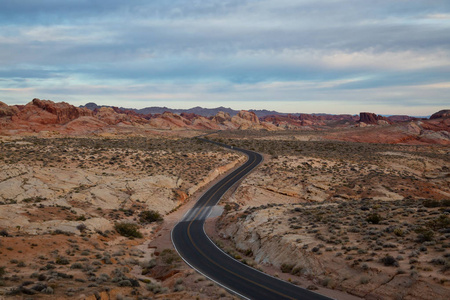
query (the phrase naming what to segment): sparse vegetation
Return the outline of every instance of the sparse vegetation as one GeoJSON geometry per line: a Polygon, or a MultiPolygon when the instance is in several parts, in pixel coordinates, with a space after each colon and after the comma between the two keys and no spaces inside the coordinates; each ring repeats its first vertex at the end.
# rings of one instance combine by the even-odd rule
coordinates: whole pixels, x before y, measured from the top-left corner
{"type": "Polygon", "coordinates": [[[291,273],[295,265],[291,264],[289,264],[283,263],[280,268],[283,273],[291,273]]]}
{"type": "Polygon", "coordinates": [[[144,211],[139,214],[140,220],[143,223],[151,223],[156,222],[164,220],[163,219],[162,215],[157,211],[153,210],[146,210],[148,211],[144,211]]]}
{"type": "MultiPolygon", "coordinates": [[[[259,151],[272,155],[238,189],[235,196],[226,199],[228,204],[237,206],[222,216],[218,226],[220,232],[231,240],[222,239],[221,244],[236,243],[240,248],[253,242],[266,254],[265,261],[280,260],[280,253],[271,253],[275,240],[292,261],[317,260],[323,265],[305,265],[298,271],[289,264],[279,266],[283,273],[302,274],[322,273],[328,275],[308,275],[324,285],[346,288],[359,285],[368,286],[357,288],[369,292],[376,285],[384,285],[379,272],[392,276],[403,274],[410,268],[429,284],[436,284],[446,287],[443,260],[430,261],[428,257],[441,257],[448,250],[448,214],[445,210],[447,201],[444,197],[450,190],[444,179],[448,171],[444,166],[450,162],[450,158],[442,155],[445,151],[441,148],[395,145],[344,143],[327,141],[321,142],[306,142],[293,139],[303,134],[286,133],[278,134],[274,142],[270,133],[236,133],[228,134],[229,141],[242,148],[253,147],[259,151]],[[432,181],[421,175],[426,162],[426,168],[435,168],[432,181]],[[345,278],[329,274],[353,273],[359,270],[361,277],[345,278]],[[404,259],[411,253],[410,259],[404,259]]],[[[314,137],[315,133],[307,132],[308,138],[314,137]]]]}
{"type": "Polygon", "coordinates": [[[366,221],[372,224],[379,224],[382,219],[380,215],[377,213],[372,213],[367,216],[366,221]]]}
{"type": "Polygon", "coordinates": [[[122,223],[116,223],[115,226],[116,231],[120,234],[127,237],[132,238],[142,238],[143,236],[141,232],[140,233],[139,228],[137,224],[121,222],[122,223]]]}
{"type": "MultiPolygon", "coordinates": [[[[321,136],[320,132],[286,132],[279,133],[285,140],[273,140],[271,132],[221,132],[224,142],[269,154],[254,175],[250,175],[236,192],[237,198],[226,199],[223,229],[235,223],[251,224],[249,228],[282,244],[287,239],[291,247],[306,257],[310,255],[322,264],[315,265],[296,259],[281,266],[279,277],[288,277],[293,284],[301,275],[328,288],[356,286],[363,292],[383,285],[377,274],[395,275],[406,273],[417,281],[448,288],[448,218],[446,193],[450,192],[445,182],[445,168],[435,169],[436,178],[426,180],[422,168],[448,164],[449,158],[442,149],[424,146],[389,145],[297,140],[305,134],[312,138],[321,136]],[[336,276],[342,270],[347,270],[356,277],[336,276]],[[263,224],[252,225],[261,215],[267,216],[263,224]],[[380,218],[376,224],[367,217],[376,213],[380,218]],[[324,276],[314,270],[325,266],[324,276]],[[327,270],[338,265],[338,272],[327,270]],[[261,202],[251,205],[254,199],[261,202]],[[335,265],[327,263],[330,258],[335,265]]],[[[111,138],[92,137],[86,138],[26,139],[0,145],[0,161],[5,170],[13,172],[19,181],[32,186],[36,180],[19,165],[50,172],[43,177],[57,171],[68,170],[74,184],[61,192],[54,179],[51,192],[41,197],[27,195],[0,199],[1,205],[18,205],[30,222],[60,221],[73,224],[71,230],[52,228],[56,236],[44,233],[35,237],[27,236],[27,228],[11,226],[0,231],[3,236],[0,252],[5,256],[3,271],[9,273],[1,280],[8,289],[27,281],[20,274],[34,274],[31,280],[47,286],[40,293],[61,297],[76,296],[82,293],[88,296],[101,289],[120,288],[151,294],[171,292],[191,295],[193,285],[198,289],[215,289],[214,285],[203,277],[188,276],[177,254],[169,250],[156,249],[153,258],[139,252],[134,245],[141,244],[145,240],[123,240],[104,228],[95,228],[96,220],[106,219],[114,223],[140,224],[135,228],[138,233],[144,226],[150,237],[166,233],[159,230],[158,218],[146,213],[151,207],[160,210],[160,215],[175,211],[186,196],[189,189],[215,167],[235,160],[238,155],[206,143],[184,138],[111,138]],[[148,202],[148,198],[139,194],[139,185],[132,182],[155,175],[162,176],[162,183],[174,181],[175,188],[162,188],[172,207],[165,208],[148,202]],[[97,191],[120,198],[116,206],[97,205],[102,202],[97,191]],[[144,292],[137,286],[133,273],[128,271],[135,266],[141,266],[144,277],[139,283],[144,292]],[[153,276],[170,277],[183,275],[183,280],[154,280],[153,276]],[[33,250],[36,254],[32,261],[25,259],[33,250]],[[116,179],[123,174],[122,183],[116,179]],[[69,283],[71,289],[62,287],[69,283]]],[[[249,243],[235,250],[230,245],[235,237],[228,240],[216,239],[215,243],[224,245],[226,251],[244,263],[260,268],[252,250],[258,248],[249,243]]],[[[122,299],[145,296],[122,293],[122,299]]],[[[213,292],[208,296],[217,297],[213,292]]]]}

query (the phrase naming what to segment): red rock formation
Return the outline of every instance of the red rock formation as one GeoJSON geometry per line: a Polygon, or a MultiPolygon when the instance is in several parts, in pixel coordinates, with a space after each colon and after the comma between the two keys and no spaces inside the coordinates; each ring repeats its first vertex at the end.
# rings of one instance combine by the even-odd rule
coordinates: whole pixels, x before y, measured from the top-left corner
{"type": "Polygon", "coordinates": [[[297,128],[301,126],[323,126],[327,124],[326,120],[327,121],[348,121],[348,124],[352,123],[356,121],[354,116],[350,115],[333,115],[325,114],[321,115],[311,114],[301,114],[297,116],[288,114],[289,115],[272,115],[266,116],[261,118],[262,121],[269,122],[282,127],[286,128],[293,129],[297,128]]]}
{"type": "Polygon", "coordinates": [[[366,112],[361,112],[360,114],[360,118],[358,122],[361,123],[376,125],[377,125],[381,122],[378,121],[384,121],[388,123],[391,123],[388,118],[372,113],[366,112]]]}
{"type": "Polygon", "coordinates": [[[412,117],[405,115],[395,115],[387,117],[388,120],[392,122],[405,122],[417,120],[417,118],[412,117]]]}
{"type": "Polygon", "coordinates": [[[227,121],[231,121],[231,119],[230,114],[222,111],[219,111],[212,119],[212,121],[216,123],[221,124],[225,123],[227,121]]]}
{"type": "Polygon", "coordinates": [[[362,122],[368,124],[377,124],[378,118],[377,120],[377,115],[373,113],[363,112],[360,113],[360,118],[358,122],[362,122]]]}
{"type": "Polygon", "coordinates": [[[192,124],[195,129],[210,129],[217,130],[222,129],[221,124],[218,124],[212,120],[209,119],[205,117],[196,115],[198,116],[197,117],[193,119],[192,124]]]}
{"type": "Polygon", "coordinates": [[[120,114],[124,114],[140,118],[144,116],[132,110],[118,108],[113,106],[112,108],[116,113],[120,114]]]}
{"type": "Polygon", "coordinates": [[[193,113],[184,113],[184,112],[180,114],[180,116],[190,121],[191,121],[201,116],[199,116],[193,113]]]}
{"type": "Polygon", "coordinates": [[[450,132],[450,116],[448,117],[437,118],[433,119],[427,120],[420,122],[420,126],[424,129],[426,130],[437,131],[443,131],[450,132]]]}
{"type": "Polygon", "coordinates": [[[260,123],[259,119],[254,112],[244,111],[246,110],[241,110],[238,114],[237,116],[240,118],[252,122],[250,123],[258,124],[260,123]]]}
{"type": "Polygon", "coordinates": [[[160,115],[156,114],[149,120],[149,124],[154,127],[158,128],[167,129],[171,129],[190,128],[192,124],[192,122],[187,119],[184,118],[179,115],[167,111],[160,115]]]}
{"type": "Polygon", "coordinates": [[[260,119],[264,120],[263,121],[271,123],[277,126],[280,126],[286,128],[293,128],[302,126],[302,121],[300,121],[297,117],[290,115],[286,116],[280,115],[269,115],[271,116],[266,116],[260,119]]]}
{"type": "Polygon", "coordinates": [[[19,109],[17,107],[13,106],[9,106],[6,104],[0,101],[0,117],[10,117],[17,114],[19,111],[19,109]]]}
{"type": "Polygon", "coordinates": [[[345,130],[331,132],[325,136],[325,138],[345,141],[367,143],[409,144],[413,144],[417,145],[422,144],[431,144],[450,145],[450,118],[445,118],[443,119],[438,119],[422,121],[414,121],[407,123],[398,123],[391,126],[384,126],[380,127],[376,126],[368,127],[357,130],[354,128],[349,128],[345,130]]]}
{"type": "Polygon", "coordinates": [[[430,118],[430,120],[433,119],[445,118],[449,118],[450,116],[450,110],[446,109],[448,110],[442,110],[433,114],[430,118]]]}
{"type": "Polygon", "coordinates": [[[84,108],[79,108],[64,102],[55,103],[49,100],[41,100],[36,98],[32,100],[32,105],[45,111],[56,116],[55,120],[55,124],[64,124],[81,116],[92,116],[92,112],[88,109],[84,108]]]}

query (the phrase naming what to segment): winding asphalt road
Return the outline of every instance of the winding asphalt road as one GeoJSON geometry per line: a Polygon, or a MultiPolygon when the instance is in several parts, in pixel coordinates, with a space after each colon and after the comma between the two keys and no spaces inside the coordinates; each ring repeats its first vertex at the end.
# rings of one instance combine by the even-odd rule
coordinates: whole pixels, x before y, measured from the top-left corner
{"type": "MultiPolygon", "coordinates": [[[[210,213],[212,208],[217,204],[224,193],[263,161],[261,154],[244,149],[234,148],[233,149],[248,155],[248,159],[243,165],[231,173],[207,191],[203,195],[194,206],[173,229],[171,233],[172,241],[177,251],[186,263],[210,279],[216,282],[232,292],[243,298],[252,299],[308,299],[320,300],[329,298],[267,275],[232,258],[221,250],[209,239],[204,230],[204,223],[210,213]]],[[[227,145],[210,141],[205,139],[199,139],[207,142],[211,142],[227,148],[232,148],[227,145]]]]}

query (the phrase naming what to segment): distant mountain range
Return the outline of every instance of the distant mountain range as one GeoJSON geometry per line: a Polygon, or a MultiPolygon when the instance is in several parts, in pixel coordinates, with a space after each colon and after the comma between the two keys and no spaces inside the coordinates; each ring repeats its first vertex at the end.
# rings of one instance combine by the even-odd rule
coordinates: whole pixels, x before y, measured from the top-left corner
{"type": "MultiPolygon", "coordinates": [[[[177,114],[185,113],[198,115],[206,117],[211,117],[216,115],[220,110],[233,116],[239,114],[239,110],[235,110],[221,106],[216,108],[203,108],[198,106],[188,109],[174,109],[166,107],[148,107],[140,109],[119,107],[119,109],[124,110],[130,110],[142,115],[155,114],[161,114],[165,112],[171,112],[177,114]]],[[[287,113],[281,113],[276,111],[262,110],[258,110],[250,109],[249,112],[253,112],[260,118],[267,116],[278,115],[288,115],[287,113]]],[[[84,107],[93,110],[98,109],[102,107],[113,107],[111,106],[100,106],[95,103],[91,102],[79,107],[84,107]]],[[[321,116],[332,115],[330,114],[318,113],[308,114],[309,115],[321,116]]],[[[304,115],[301,113],[291,113],[290,115],[299,117],[297,116],[304,115]]]]}
{"type": "Polygon", "coordinates": [[[110,136],[118,134],[130,134],[145,135],[156,132],[160,133],[172,130],[252,130],[270,131],[291,130],[307,130],[311,131],[333,129],[329,134],[340,140],[358,142],[371,142],[421,144],[426,143],[446,145],[450,145],[450,110],[442,110],[434,114],[428,119],[419,119],[403,115],[396,115],[387,117],[368,112],[362,112],[358,115],[342,114],[280,114],[274,111],[260,110],[246,111],[244,110],[237,112],[229,108],[220,107],[213,109],[208,109],[197,107],[185,110],[175,110],[165,107],[152,107],[138,110],[124,109],[112,106],[99,106],[94,103],[89,103],[84,107],[77,107],[65,102],[56,102],[36,98],[25,105],[8,105],[0,101],[0,135],[10,136],[20,134],[28,135],[37,133],[42,136],[75,135],[95,134],[99,136],[110,136]],[[349,129],[368,127],[369,130],[355,130],[353,136],[347,136],[349,129]]]}

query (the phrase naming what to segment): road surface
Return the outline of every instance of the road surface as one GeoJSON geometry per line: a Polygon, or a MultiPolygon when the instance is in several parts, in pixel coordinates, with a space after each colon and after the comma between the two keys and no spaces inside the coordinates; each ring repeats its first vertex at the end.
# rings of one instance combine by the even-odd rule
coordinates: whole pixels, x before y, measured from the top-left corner
{"type": "MultiPolygon", "coordinates": [[[[213,142],[218,145],[244,153],[248,156],[248,160],[240,167],[231,173],[203,194],[193,208],[187,212],[183,218],[173,229],[171,233],[172,241],[177,251],[186,263],[210,279],[216,282],[232,292],[243,298],[252,299],[287,299],[320,300],[329,298],[270,276],[248,266],[232,258],[216,246],[207,236],[204,230],[204,223],[213,207],[217,204],[224,193],[263,161],[262,155],[255,152],[213,142]]],[[[211,142],[205,139],[200,139],[206,142],[211,142]]]]}

